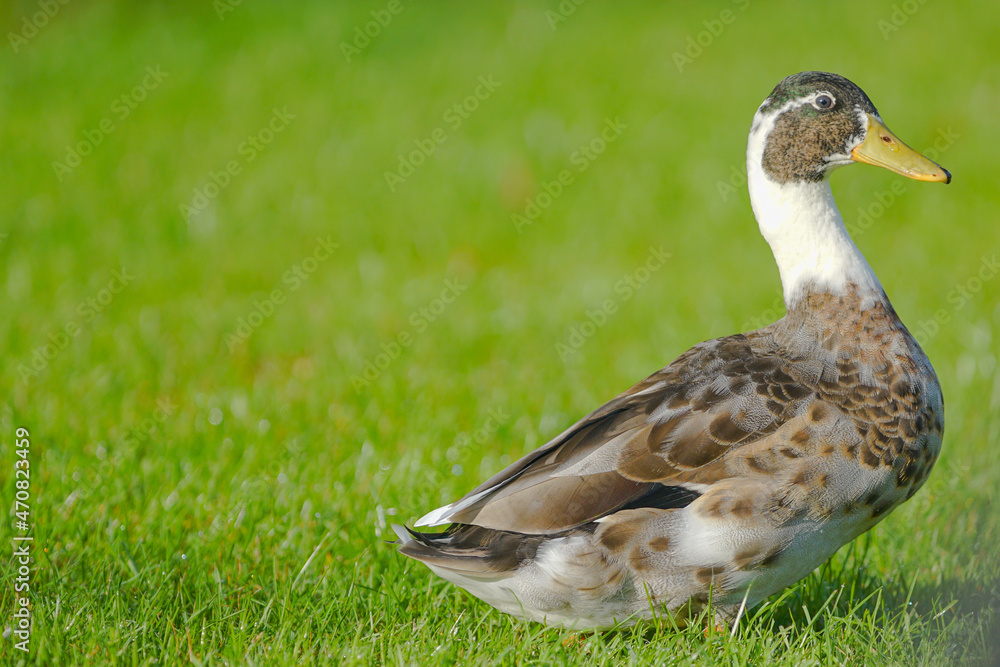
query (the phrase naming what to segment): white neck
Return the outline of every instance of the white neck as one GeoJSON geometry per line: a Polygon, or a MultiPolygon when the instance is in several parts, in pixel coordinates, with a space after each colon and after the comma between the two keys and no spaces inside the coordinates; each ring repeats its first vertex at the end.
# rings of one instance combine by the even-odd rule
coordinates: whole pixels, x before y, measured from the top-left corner
{"type": "Polygon", "coordinates": [[[875,274],[847,232],[843,219],[835,203],[828,180],[813,182],[800,181],[781,184],[771,179],[763,170],[762,161],[765,139],[778,114],[768,117],[755,119],[755,131],[750,134],[747,153],[748,182],[751,204],[761,232],[771,248],[780,273],[786,307],[790,309],[810,291],[822,291],[837,295],[846,294],[850,285],[856,286],[859,296],[882,300],[884,292],[875,274]]]}

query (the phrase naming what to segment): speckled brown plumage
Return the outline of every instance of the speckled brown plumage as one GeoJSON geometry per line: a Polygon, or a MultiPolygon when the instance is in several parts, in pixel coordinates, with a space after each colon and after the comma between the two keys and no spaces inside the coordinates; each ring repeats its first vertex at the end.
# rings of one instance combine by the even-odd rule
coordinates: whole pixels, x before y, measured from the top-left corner
{"type": "Polygon", "coordinates": [[[785,472],[791,484],[820,497],[822,476],[802,477],[819,459],[840,459],[872,469],[893,468],[896,484],[886,492],[896,494],[897,485],[910,494],[921,484],[936,457],[936,448],[927,446],[927,435],[942,430],[940,394],[924,355],[886,301],[860,311],[858,296],[835,297],[814,295],[780,321],[764,329],[701,344],[584,419],[559,438],[473,490],[469,496],[491,488],[496,491],[452,516],[453,521],[532,534],[570,529],[615,510],[647,492],[654,484],[709,483],[735,476],[785,472]]]}

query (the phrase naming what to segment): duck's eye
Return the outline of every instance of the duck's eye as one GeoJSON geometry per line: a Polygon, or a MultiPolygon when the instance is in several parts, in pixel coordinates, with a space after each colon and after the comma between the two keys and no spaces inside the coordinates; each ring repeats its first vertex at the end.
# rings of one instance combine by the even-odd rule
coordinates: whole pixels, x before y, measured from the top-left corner
{"type": "Polygon", "coordinates": [[[814,107],[821,110],[826,110],[832,108],[834,104],[834,100],[831,95],[823,94],[818,96],[817,96],[813,103],[814,107]]]}

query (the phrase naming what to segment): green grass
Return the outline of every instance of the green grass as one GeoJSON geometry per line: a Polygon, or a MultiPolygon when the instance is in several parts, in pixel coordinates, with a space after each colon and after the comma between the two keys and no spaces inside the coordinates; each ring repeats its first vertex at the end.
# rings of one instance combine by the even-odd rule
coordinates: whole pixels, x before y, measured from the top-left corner
{"type": "MultiPolygon", "coordinates": [[[[1000,382],[997,373],[1000,280],[988,278],[965,296],[955,291],[1000,251],[996,154],[1000,82],[995,9],[980,3],[926,3],[886,36],[894,8],[876,3],[691,3],[635,7],[590,0],[552,29],[546,16],[558,2],[402,3],[403,10],[348,64],[340,45],[387,3],[242,3],[219,20],[211,2],[113,3],[76,1],[61,8],[26,46],[0,49],[0,282],[5,314],[0,320],[0,498],[11,514],[0,535],[13,536],[15,427],[31,430],[32,633],[29,655],[0,643],[4,664],[297,664],[303,660],[329,664],[996,664],[1000,631],[1000,382]],[[782,76],[805,69],[828,69],[850,76],[872,96],[890,128],[918,150],[932,147],[939,131],[958,135],[938,158],[956,177],[949,187],[910,182],[857,238],[902,316],[923,338],[948,403],[944,452],[926,487],[907,504],[804,581],[752,611],[733,635],[666,629],[579,635],[512,621],[394,552],[386,523],[407,521],[455,497],[694,344],[780,315],[778,275],[738,182],[747,132],[755,108],[782,76]],[[566,360],[555,347],[609,297],[619,309],[566,360]],[[511,218],[568,168],[574,179],[520,235],[511,218]],[[384,175],[440,127],[447,138],[392,192],[384,175]],[[581,173],[572,155],[611,119],[628,126],[581,173]],[[106,118],[114,127],[61,181],[52,166],[106,118]],[[644,263],[652,245],[673,256],[626,300],[613,286],[644,263]],[[733,20],[680,72],[673,57],[728,8],[733,20]],[[187,223],[182,211],[232,160],[240,172],[187,223]],[[444,114],[491,76],[500,85],[457,125],[444,114]],[[149,65],[166,73],[125,116],[117,99],[142,83],[149,65]],[[259,150],[240,145],[268,125],[276,109],[295,115],[259,150]],[[50,359],[32,360],[69,322],[79,328],[50,359]],[[362,376],[396,340],[396,357],[368,383],[362,376]],[[436,303],[448,280],[465,287],[452,303],[436,303]],[[134,277],[118,292],[102,291],[120,270],[134,277]],[[319,237],[340,245],[313,264],[319,237]]],[[[888,194],[898,176],[856,166],[834,176],[834,188],[848,224],[888,194]]],[[[0,556],[0,628],[12,623],[16,562],[0,556]]],[[[19,30],[38,4],[14,1],[2,9],[3,35],[19,30]]]]}

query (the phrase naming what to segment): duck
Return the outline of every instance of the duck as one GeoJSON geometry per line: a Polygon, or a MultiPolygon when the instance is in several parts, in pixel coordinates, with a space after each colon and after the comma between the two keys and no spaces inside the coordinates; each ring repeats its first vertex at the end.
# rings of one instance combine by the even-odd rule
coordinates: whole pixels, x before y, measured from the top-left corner
{"type": "Polygon", "coordinates": [[[951,173],[897,139],[861,87],[835,73],[808,71],[783,78],[754,114],[747,145],[747,182],[753,214],[778,266],[786,314],[764,328],[702,342],[456,500],[421,517],[414,528],[448,525],[444,532],[425,532],[394,525],[399,551],[504,613],[522,619],[575,630],[599,630],[670,618],[682,624],[705,612],[718,626],[737,623],[742,613],[810,574],[844,545],[870,529],[921,488],[940,453],[944,427],[943,394],[930,361],[899,318],[876,275],[848,233],[828,182],[835,169],[862,162],[920,181],[950,183],[951,173]]]}

